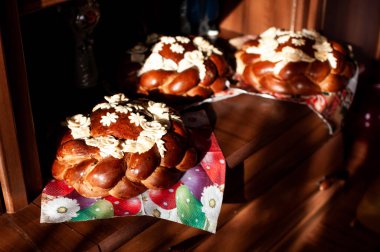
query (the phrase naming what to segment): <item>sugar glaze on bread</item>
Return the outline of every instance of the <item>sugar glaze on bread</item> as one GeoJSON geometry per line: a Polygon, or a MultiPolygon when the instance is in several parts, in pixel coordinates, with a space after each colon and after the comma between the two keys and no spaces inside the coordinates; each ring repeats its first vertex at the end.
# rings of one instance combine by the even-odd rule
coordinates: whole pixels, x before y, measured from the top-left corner
{"type": "Polygon", "coordinates": [[[286,31],[272,27],[261,34],[255,39],[247,41],[243,44],[242,48],[235,53],[237,67],[236,70],[236,78],[245,85],[251,86],[259,92],[272,94],[295,95],[314,95],[323,92],[336,92],[345,88],[349,80],[355,73],[355,64],[352,58],[350,49],[339,43],[328,39],[315,31],[304,29],[298,32],[286,31]]]}
{"type": "Polygon", "coordinates": [[[53,177],[59,180],[64,180],[81,194],[86,197],[103,197],[109,195],[119,198],[131,198],[148,189],[158,189],[167,188],[175,184],[186,170],[197,164],[197,152],[191,144],[187,131],[178,113],[163,103],[157,103],[146,99],[130,100],[122,94],[105,97],[106,101],[96,105],[88,116],[79,114],[67,119],[68,131],[62,139],[56,155],[52,168],[53,177]]]}
{"type": "Polygon", "coordinates": [[[152,52],[146,60],[142,68],[139,73],[140,79],[138,86],[138,93],[145,94],[149,94],[151,91],[174,96],[208,98],[214,93],[223,90],[227,87],[227,74],[229,70],[227,62],[224,58],[222,52],[205,39],[199,36],[193,38],[181,36],[162,36],[159,42],[153,46],[152,52]]]}

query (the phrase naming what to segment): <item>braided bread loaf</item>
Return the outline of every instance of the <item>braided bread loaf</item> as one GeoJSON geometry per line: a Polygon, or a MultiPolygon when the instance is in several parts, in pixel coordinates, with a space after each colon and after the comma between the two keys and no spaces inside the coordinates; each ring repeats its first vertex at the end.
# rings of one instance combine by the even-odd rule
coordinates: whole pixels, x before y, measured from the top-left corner
{"type": "Polygon", "coordinates": [[[261,93],[292,95],[311,95],[318,94],[322,92],[335,92],[344,89],[355,72],[355,64],[350,54],[350,50],[337,42],[331,41],[325,37],[314,31],[304,29],[300,32],[293,32],[277,29],[272,27],[253,40],[250,40],[244,43],[242,48],[235,53],[237,66],[236,73],[237,78],[244,85],[251,86],[261,93]]]}
{"type": "Polygon", "coordinates": [[[181,36],[172,37],[164,36],[155,44],[150,55],[146,60],[142,68],[139,73],[140,79],[137,92],[146,95],[152,92],[173,96],[206,98],[210,96],[214,93],[226,89],[226,76],[229,70],[228,65],[221,52],[207,41],[201,37],[190,38],[181,36]]]}
{"type": "Polygon", "coordinates": [[[67,119],[69,131],[63,138],[52,167],[53,177],[59,180],[64,180],[81,194],[86,197],[103,197],[109,195],[119,198],[128,198],[136,196],[147,189],[154,189],[167,188],[175,184],[180,178],[183,172],[197,164],[197,152],[190,144],[187,131],[177,113],[162,103],[157,103],[147,100],[141,100],[129,101],[122,93],[106,98],[107,102],[96,105],[89,117],[80,114],[67,119]]]}

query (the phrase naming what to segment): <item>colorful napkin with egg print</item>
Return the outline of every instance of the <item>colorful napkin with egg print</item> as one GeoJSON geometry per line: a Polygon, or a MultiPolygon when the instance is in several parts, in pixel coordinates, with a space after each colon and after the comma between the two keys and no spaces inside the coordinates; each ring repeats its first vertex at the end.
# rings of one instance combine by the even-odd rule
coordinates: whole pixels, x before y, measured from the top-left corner
{"type": "Polygon", "coordinates": [[[358,69],[353,78],[350,79],[349,83],[345,89],[341,91],[333,93],[324,93],[317,95],[293,97],[287,96],[274,95],[259,93],[243,87],[231,87],[223,91],[217,93],[211,98],[201,102],[214,102],[236,96],[241,94],[245,94],[259,96],[265,98],[293,102],[305,105],[318,115],[326,125],[331,135],[341,127],[344,118],[353,101],[358,79],[358,69]]]}
{"type": "Polygon", "coordinates": [[[354,95],[355,95],[359,71],[357,70],[353,78],[349,79],[349,83],[345,89],[341,91],[333,93],[324,93],[317,95],[293,97],[276,95],[265,94],[254,91],[250,88],[246,88],[236,85],[230,86],[225,90],[216,93],[211,97],[195,104],[191,104],[189,107],[197,106],[203,103],[211,103],[226,99],[243,94],[259,96],[265,98],[286,101],[293,102],[305,105],[318,115],[326,125],[331,135],[338,130],[341,126],[344,118],[353,101],[354,95]]]}
{"type": "Polygon", "coordinates": [[[102,198],[86,198],[80,195],[63,181],[57,180],[50,181],[43,190],[41,200],[41,223],[52,223],[82,221],[88,221],[96,219],[104,219],[116,217],[135,216],[142,216],[147,215],[180,223],[200,229],[215,233],[223,198],[225,179],[225,160],[215,137],[211,130],[207,115],[203,110],[184,114],[185,125],[189,128],[197,149],[202,153],[202,159],[199,164],[187,171],[183,176],[180,181],[170,188],[163,190],[149,190],[132,199],[120,199],[109,196],[102,198]]]}

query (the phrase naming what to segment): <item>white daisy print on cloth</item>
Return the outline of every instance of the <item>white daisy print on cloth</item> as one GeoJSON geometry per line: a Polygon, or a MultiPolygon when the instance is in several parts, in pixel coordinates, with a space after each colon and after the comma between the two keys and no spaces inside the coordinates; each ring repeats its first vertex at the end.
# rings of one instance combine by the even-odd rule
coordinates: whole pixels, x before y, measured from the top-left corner
{"type": "Polygon", "coordinates": [[[212,220],[209,224],[210,225],[208,229],[212,231],[216,229],[217,219],[219,215],[222,204],[223,196],[223,194],[217,186],[213,185],[211,186],[205,187],[202,193],[201,202],[203,206],[202,207],[202,212],[204,212],[206,216],[206,217],[209,221],[212,220]]]}
{"type": "Polygon", "coordinates": [[[142,195],[144,211],[146,215],[151,216],[158,218],[170,220],[176,222],[178,222],[177,212],[176,208],[169,209],[165,209],[154,203],[147,193],[143,196],[142,195]]]}
{"type": "Polygon", "coordinates": [[[48,201],[44,204],[41,205],[41,222],[51,223],[55,223],[68,221],[77,216],[77,213],[80,209],[80,207],[77,201],[78,200],[62,197],[58,197],[56,198],[48,201]]]}

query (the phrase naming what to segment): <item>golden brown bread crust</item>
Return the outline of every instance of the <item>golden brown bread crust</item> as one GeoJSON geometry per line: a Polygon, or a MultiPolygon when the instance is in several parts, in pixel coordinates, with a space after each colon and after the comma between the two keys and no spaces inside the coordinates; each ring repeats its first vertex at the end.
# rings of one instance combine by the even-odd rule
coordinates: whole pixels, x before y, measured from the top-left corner
{"type": "Polygon", "coordinates": [[[304,30],[300,32],[294,32],[286,31],[274,28],[270,28],[255,39],[245,42],[242,48],[236,52],[235,56],[237,65],[236,74],[236,78],[244,85],[253,87],[256,90],[263,93],[289,95],[314,95],[323,92],[336,92],[343,89],[347,86],[349,79],[352,78],[356,70],[355,63],[348,48],[334,41],[329,40],[315,31],[304,30]]]}
{"type": "Polygon", "coordinates": [[[57,151],[56,158],[52,166],[52,174],[54,178],[65,181],[72,186],[82,195],[86,197],[103,197],[109,195],[119,198],[128,198],[136,196],[148,188],[152,189],[167,188],[175,184],[179,179],[184,171],[196,165],[198,157],[197,152],[191,143],[187,130],[174,110],[163,104],[145,100],[129,101],[123,95],[119,94],[111,97],[106,97],[108,102],[96,105],[89,116],[77,115],[68,119],[69,133],[65,134],[57,151]]]}
{"type": "Polygon", "coordinates": [[[111,135],[117,138],[126,139],[136,139],[139,134],[142,130],[141,128],[135,126],[131,123],[129,117],[128,119],[129,114],[121,113],[117,113],[118,117],[117,123],[113,123],[108,126],[102,125],[101,120],[102,116],[104,116],[108,113],[116,112],[113,108],[111,109],[107,109],[97,110],[92,113],[90,117],[91,119],[91,134],[93,137],[100,136],[104,136],[111,135]]]}
{"type": "Polygon", "coordinates": [[[221,52],[201,37],[192,38],[179,36],[175,37],[169,37],[165,36],[153,47],[152,53],[147,59],[140,72],[140,78],[138,86],[138,93],[146,95],[157,93],[174,97],[187,97],[192,98],[196,97],[202,99],[209,97],[214,93],[223,90],[227,88],[227,77],[231,70],[221,52]]]}

